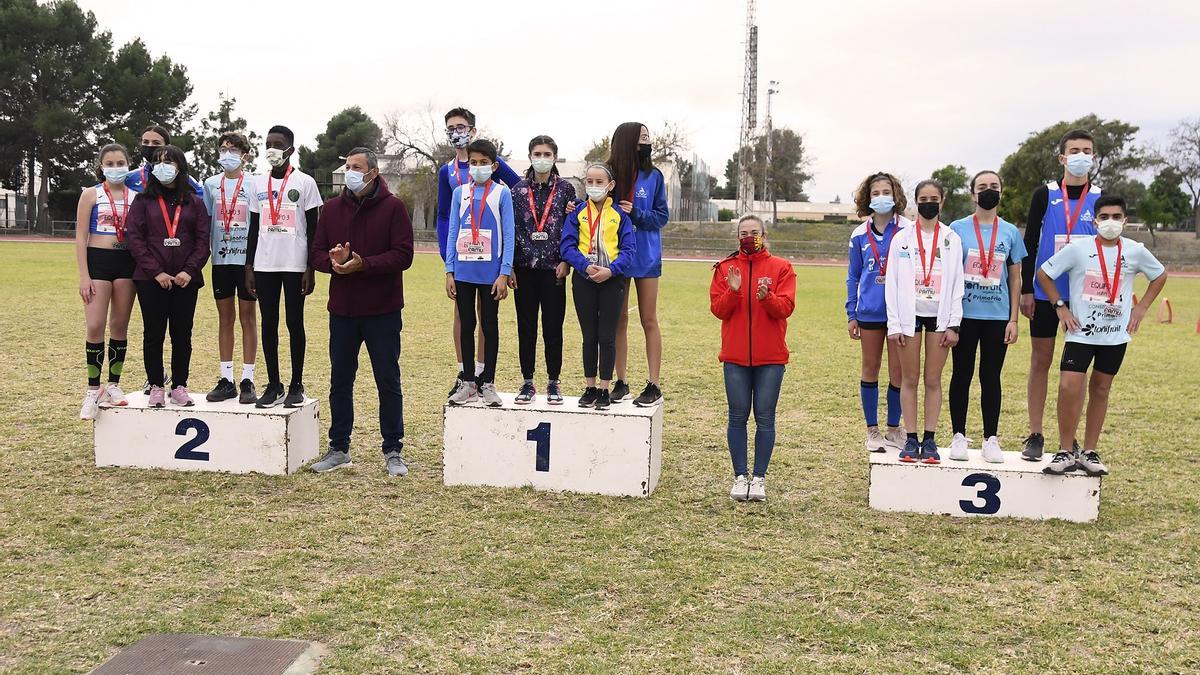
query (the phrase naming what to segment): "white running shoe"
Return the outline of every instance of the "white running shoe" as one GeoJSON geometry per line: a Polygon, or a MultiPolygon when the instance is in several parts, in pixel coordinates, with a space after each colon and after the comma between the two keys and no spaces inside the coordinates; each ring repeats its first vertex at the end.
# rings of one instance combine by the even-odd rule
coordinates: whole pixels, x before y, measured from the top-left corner
{"type": "Polygon", "coordinates": [[[479,396],[487,407],[500,407],[504,404],[496,389],[494,383],[484,383],[479,389],[479,396]]]}
{"type": "Polygon", "coordinates": [[[990,436],[984,442],[982,448],[982,455],[985,462],[994,463],[1005,463],[1005,457],[1001,447],[997,436],[990,436]]]}
{"type": "Polygon", "coordinates": [[[85,393],[80,412],[80,420],[91,420],[96,417],[98,410],[98,404],[101,391],[99,388],[95,389],[88,388],[85,393]]]}
{"type": "Polygon", "coordinates": [[[868,429],[864,445],[868,452],[875,453],[885,452],[886,448],[886,442],[884,437],[879,431],[877,427],[873,427],[868,429]]]}
{"type": "Polygon", "coordinates": [[[749,482],[747,476],[743,474],[736,477],[730,492],[730,498],[736,501],[746,501],[749,487],[749,482]]]}
{"type": "Polygon", "coordinates": [[[898,427],[897,428],[888,430],[884,435],[885,444],[889,447],[897,451],[901,450],[905,445],[907,437],[903,430],[898,427]]]}
{"type": "Polygon", "coordinates": [[[448,403],[453,406],[458,406],[477,401],[479,399],[477,386],[475,382],[468,382],[460,380],[457,389],[453,395],[449,398],[448,403]]]}
{"type": "Polygon", "coordinates": [[[102,404],[106,404],[110,406],[119,407],[127,406],[128,403],[123,392],[116,383],[108,383],[101,388],[101,395],[99,401],[102,404]]]}
{"type": "Polygon", "coordinates": [[[765,477],[754,476],[750,482],[747,497],[748,501],[765,501],[767,497],[765,487],[765,477]]]}
{"type": "Polygon", "coordinates": [[[967,461],[969,457],[968,452],[969,441],[962,433],[955,433],[950,446],[949,459],[956,461],[967,461]]]}

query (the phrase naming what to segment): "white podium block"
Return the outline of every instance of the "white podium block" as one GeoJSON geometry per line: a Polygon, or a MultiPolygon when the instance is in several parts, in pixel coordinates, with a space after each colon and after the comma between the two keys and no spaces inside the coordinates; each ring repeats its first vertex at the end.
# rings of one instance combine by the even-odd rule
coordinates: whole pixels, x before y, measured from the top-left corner
{"type": "Polygon", "coordinates": [[[102,407],[94,422],[95,461],[97,466],[108,466],[281,475],[293,473],[317,456],[319,443],[318,401],[310,398],[301,408],[278,407],[261,409],[232,400],[217,403],[206,402],[202,394],[193,394],[194,407],[180,407],[169,404],[161,409],[147,407],[147,397],[139,392],[126,395],[129,405],[124,407],[102,407]]]}
{"type": "Polygon", "coordinates": [[[576,397],[565,397],[563,405],[550,406],[541,395],[532,405],[514,405],[512,394],[501,394],[505,406],[492,409],[476,403],[458,407],[444,406],[444,484],[505,487],[531,487],[542,490],[567,491],[617,496],[647,496],[655,489],[661,472],[662,405],[642,409],[627,401],[616,404],[604,412],[579,407],[576,397]]]}
{"type": "Polygon", "coordinates": [[[948,460],[949,449],[938,448],[943,462],[938,465],[900,463],[897,451],[870,454],[869,505],[876,510],[962,516],[986,516],[1037,519],[1059,519],[1076,522],[1093,522],[1099,517],[1101,479],[1077,471],[1058,476],[1041,473],[1051,458],[1048,453],[1039,463],[1022,460],[1019,452],[1005,452],[1005,463],[997,464],[984,462],[978,449],[969,450],[969,461],[948,460]]]}

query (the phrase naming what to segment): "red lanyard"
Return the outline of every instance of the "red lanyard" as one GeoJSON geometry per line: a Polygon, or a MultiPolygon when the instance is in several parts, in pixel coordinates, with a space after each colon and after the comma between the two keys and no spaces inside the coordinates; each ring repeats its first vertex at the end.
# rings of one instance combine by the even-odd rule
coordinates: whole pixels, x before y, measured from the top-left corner
{"type": "Polygon", "coordinates": [[[175,239],[177,228],[181,212],[182,204],[176,205],[173,222],[168,216],[165,200],[161,196],[157,198],[167,232],[168,238],[175,239]]]}
{"type": "Polygon", "coordinates": [[[1073,217],[1070,213],[1068,193],[1066,184],[1061,184],[1063,198],[1062,205],[1063,203],[1064,218],[1066,219],[1067,237],[1066,242],[1070,243],[1073,230],[1078,221],[1081,211],[1087,195],[1090,189],[1090,182],[1084,184],[1083,191],[1077,203],[1073,217]]]}
{"type": "Polygon", "coordinates": [[[476,218],[474,206],[475,201],[474,196],[475,184],[471,183],[471,199],[469,207],[469,211],[472,219],[471,225],[472,229],[472,244],[479,244],[479,239],[480,223],[483,217],[487,202],[487,198],[494,183],[489,179],[485,185],[478,216],[476,218]]]}
{"type": "Polygon", "coordinates": [[[592,248],[594,244],[596,233],[599,227],[604,210],[603,205],[600,206],[595,217],[592,214],[592,200],[589,199],[587,203],[587,214],[589,222],[589,252],[593,252],[592,248]]]}
{"type": "Polygon", "coordinates": [[[1110,284],[1103,248],[1098,235],[1095,240],[1102,275],[1109,291],[1109,295],[1108,304],[1115,304],[1118,296],[1120,280],[1122,253],[1122,244],[1119,237],[1117,243],[1117,254],[1112,279],[1110,284]]]}
{"type": "Polygon", "coordinates": [[[285,190],[287,182],[293,169],[292,165],[289,164],[286,170],[280,187],[278,203],[272,196],[273,192],[272,187],[272,176],[268,173],[267,190],[269,213],[271,219],[272,225],[277,226],[282,207],[285,190]]]}
{"type": "Polygon", "coordinates": [[[457,157],[451,160],[451,165],[453,168],[454,174],[458,184],[454,187],[462,186],[465,182],[462,171],[458,165],[457,157]]]}
{"type": "MultiPolygon", "coordinates": [[[[220,181],[221,211],[226,236],[230,233],[232,219],[235,215],[237,200],[243,183],[244,173],[239,176],[236,188],[234,192],[232,204],[226,209],[225,186],[225,181],[223,176],[220,181]]],[[[271,199],[269,193],[267,198],[271,199]]]]}
{"type": "MultiPolygon", "coordinates": [[[[877,276],[886,276],[886,270],[887,262],[886,257],[881,257],[880,251],[875,241],[872,221],[868,221],[867,226],[867,237],[871,247],[878,271],[877,276]]],[[[894,236],[896,230],[892,228],[891,235],[886,237],[885,242],[889,246],[891,240],[894,236]]],[[[887,235],[888,229],[891,225],[893,221],[889,221],[885,226],[884,235],[887,235]]]]}
{"type": "Polygon", "coordinates": [[[545,204],[541,218],[537,217],[535,201],[533,193],[534,187],[532,182],[528,187],[528,198],[530,211],[534,218],[537,231],[542,232],[547,221],[556,190],[557,185],[557,181],[552,178],[551,189],[545,204]]]}
{"type": "Polygon", "coordinates": [[[123,241],[125,219],[127,215],[129,207],[129,202],[127,193],[123,194],[123,209],[120,217],[118,215],[114,199],[106,181],[101,184],[108,200],[114,222],[115,229],[118,242],[123,241]]]}
{"type": "Polygon", "coordinates": [[[991,267],[994,261],[994,257],[997,237],[997,233],[999,228],[999,217],[997,216],[993,223],[989,248],[985,257],[983,249],[983,238],[979,221],[976,215],[973,215],[973,221],[976,234],[980,249],[980,258],[982,269],[982,276],[986,279],[990,274],[991,267]]]}
{"type": "Polygon", "coordinates": [[[937,243],[940,227],[940,221],[936,222],[932,241],[933,247],[930,253],[928,267],[926,267],[926,252],[922,235],[922,230],[919,222],[915,224],[917,232],[919,251],[921,258],[921,269],[923,277],[922,283],[926,288],[931,286],[932,275],[937,251],[937,243]]]}

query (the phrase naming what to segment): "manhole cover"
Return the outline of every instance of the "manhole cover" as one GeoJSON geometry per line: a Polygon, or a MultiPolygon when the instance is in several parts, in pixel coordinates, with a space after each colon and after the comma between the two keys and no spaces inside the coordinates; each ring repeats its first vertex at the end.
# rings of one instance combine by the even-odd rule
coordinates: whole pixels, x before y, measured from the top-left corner
{"type": "Polygon", "coordinates": [[[168,675],[229,675],[251,673],[266,675],[300,675],[314,672],[323,650],[318,643],[290,640],[277,640],[183,634],[149,635],[124,649],[103,665],[93,671],[93,675],[139,675],[143,674],[168,675]]]}

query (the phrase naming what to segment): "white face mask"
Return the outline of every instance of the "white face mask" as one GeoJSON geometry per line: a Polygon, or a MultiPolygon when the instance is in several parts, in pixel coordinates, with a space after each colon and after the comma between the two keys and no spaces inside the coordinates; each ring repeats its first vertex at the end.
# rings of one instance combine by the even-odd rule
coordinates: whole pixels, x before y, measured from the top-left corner
{"type": "Polygon", "coordinates": [[[107,181],[113,184],[119,184],[123,183],[129,173],[128,166],[119,166],[117,167],[109,167],[103,169],[103,173],[107,181]]]}
{"type": "Polygon", "coordinates": [[[283,150],[272,148],[266,150],[266,159],[271,166],[277,168],[285,165],[286,161],[283,150]]]}
{"type": "Polygon", "coordinates": [[[553,167],[555,162],[553,158],[535,158],[531,160],[531,164],[536,173],[548,173],[553,167]]]}
{"type": "Polygon", "coordinates": [[[588,186],[586,189],[586,193],[591,200],[595,202],[602,202],[606,197],[608,193],[608,188],[601,186],[588,186]]]}
{"type": "Polygon", "coordinates": [[[152,170],[152,174],[158,179],[160,183],[167,184],[172,182],[177,176],[177,168],[173,165],[162,162],[155,164],[152,170]]]}
{"type": "Polygon", "coordinates": [[[472,166],[469,168],[470,176],[475,183],[481,185],[487,182],[491,178],[493,171],[491,165],[487,166],[472,166]]]}
{"type": "Polygon", "coordinates": [[[219,155],[218,163],[227,171],[233,171],[241,167],[242,163],[241,157],[237,152],[231,151],[222,151],[219,155]]]}
{"type": "Polygon", "coordinates": [[[1096,221],[1095,226],[1097,231],[1101,237],[1107,240],[1114,240],[1121,236],[1125,220],[1111,219],[1104,220],[1096,221]]]}
{"type": "Polygon", "coordinates": [[[1068,155],[1066,165],[1067,171],[1077,178],[1085,176],[1089,173],[1093,166],[1094,162],[1092,156],[1084,153],[1075,153],[1077,154],[1068,155]]]}
{"type": "Polygon", "coordinates": [[[870,208],[876,213],[882,215],[891,214],[895,207],[895,200],[889,195],[880,195],[873,198],[870,203],[870,208]]]}

